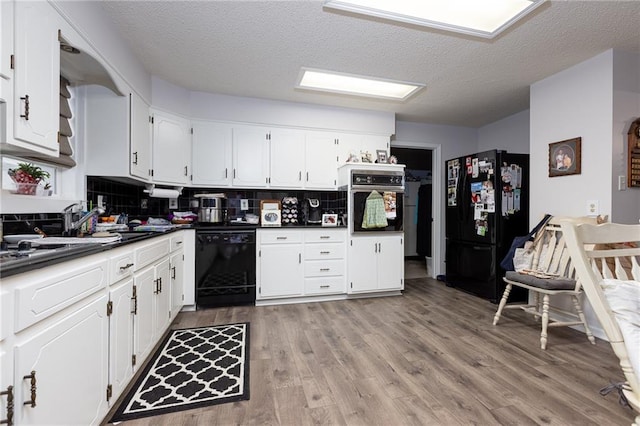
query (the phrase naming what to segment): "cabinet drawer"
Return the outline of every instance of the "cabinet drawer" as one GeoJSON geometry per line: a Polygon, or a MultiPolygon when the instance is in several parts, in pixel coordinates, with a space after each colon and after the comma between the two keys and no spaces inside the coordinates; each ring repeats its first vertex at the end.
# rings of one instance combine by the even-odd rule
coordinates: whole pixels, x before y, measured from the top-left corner
{"type": "Polygon", "coordinates": [[[344,260],[327,260],[325,261],[306,261],[304,266],[305,268],[305,277],[314,277],[329,276],[344,275],[345,271],[345,264],[344,260]]]}
{"type": "Polygon", "coordinates": [[[346,230],[342,229],[314,229],[312,230],[306,230],[304,235],[306,243],[323,242],[341,242],[345,241],[346,230]]]}
{"type": "Polygon", "coordinates": [[[329,243],[325,244],[305,244],[305,259],[308,260],[337,259],[344,259],[345,255],[345,247],[343,243],[329,243]]]}
{"type": "Polygon", "coordinates": [[[108,279],[108,258],[98,255],[41,269],[32,273],[26,273],[19,276],[29,285],[20,286],[15,289],[15,303],[16,315],[15,332],[18,332],[46,318],[101,289],[106,287],[108,279]]]}
{"type": "Polygon", "coordinates": [[[134,254],[133,250],[123,248],[122,252],[119,249],[117,253],[109,258],[109,285],[113,284],[123,279],[132,275],[134,270],[134,254]]]}
{"type": "Polygon", "coordinates": [[[181,231],[170,237],[170,251],[172,252],[181,248],[182,248],[184,240],[184,233],[185,232],[181,231]]]}
{"type": "Polygon", "coordinates": [[[305,278],[305,295],[311,295],[325,294],[346,293],[346,282],[344,276],[339,276],[335,277],[327,277],[325,278],[321,277],[305,278]]]}
{"type": "Polygon", "coordinates": [[[302,231],[296,230],[259,230],[259,239],[261,244],[293,243],[298,243],[302,242],[302,231]]]}
{"type": "Polygon", "coordinates": [[[145,267],[160,258],[168,255],[170,246],[169,238],[163,238],[143,246],[135,249],[134,260],[135,265],[133,270],[137,271],[145,267]]]}

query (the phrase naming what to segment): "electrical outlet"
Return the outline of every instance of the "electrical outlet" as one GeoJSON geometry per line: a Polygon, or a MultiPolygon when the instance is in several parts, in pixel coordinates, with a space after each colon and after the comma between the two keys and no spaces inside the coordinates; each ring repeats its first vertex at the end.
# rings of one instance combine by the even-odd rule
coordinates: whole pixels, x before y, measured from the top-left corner
{"type": "Polygon", "coordinates": [[[177,209],[178,207],[178,199],[176,198],[172,198],[170,199],[169,200],[169,209],[177,209]]]}
{"type": "Polygon", "coordinates": [[[619,191],[623,191],[627,189],[626,184],[626,176],[622,175],[620,176],[618,176],[618,189],[619,191]]]}
{"type": "Polygon", "coordinates": [[[141,199],[141,209],[147,209],[148,207],[148,199],[141,199]]]}
{"type": "Polygon", "coordinates": [[[587,216],[597,216],[599,213],[599,208],[598,201],[596,200],[588,200],[587,203],[587,216]]]}
{"type": "Polygon", "coordinates": [[[241,211],[246,211],[249,209],[248,200],[249,199],[241,199],[240,201],[240,205],[241,211]]]}

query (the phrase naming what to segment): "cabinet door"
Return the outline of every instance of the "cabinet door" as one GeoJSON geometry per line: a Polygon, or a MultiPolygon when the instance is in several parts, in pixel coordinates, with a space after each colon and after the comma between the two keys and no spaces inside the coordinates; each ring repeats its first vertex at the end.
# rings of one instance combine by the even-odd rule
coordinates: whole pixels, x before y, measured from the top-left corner
{"type": "Polygon", "coordinates": [[[144,179],[150,179],[151,161],[151,128],[149,120],[149,105],[140,97],[134,93],[130,93],[130,174],[144,179]]]}
{"type": "Polygon", "coordinates": [[[337,182],[337,147],[336,140],[331,133],[315,132],[308,132],[306,140],[306,150],[305,165],[306,169],[304,187],[310,189],[335,189],[337,182]]]}
{"type": "Polygon", "coordinates": [[[230,124],[199,121],[192,122],[193,129],[192,142],[192,175],[191,180],[194,185],[227,186],[231,185],[232,166],[232,128],[230,124]]]}
{"type": "Polygon", "coordinates": [[[10,57],[13,52],[13,2],[7,1],[2,1],[0,4],[0,78],[10,78],[11,74],[10,61],[10,57]]]}
{"type": "Polygon", "coordinates": [[[184,294],[184,255],[182,249],[171,255],[170,261],[171,273],[171,303],[170,307],[171,315],[171,319],[175,318],[183,306],[184,294]]]}
{"type": "Polygon", "coordinates": [[[351,154],[355,154],[360,162],[361,158],[362,140],[362,135],[354,134],[340,134],[336,136],[338,143],[338,165],[342,165],[347,162],[351,154]]]}
{"type": "Polygon", "coordinates": [[[371,153],[373,157],[373,161],[375,162],[377,158],[377,151],[382,150],[386,152],[388,158],[389,154],[389,142],[391,138],[377,135],[363,135],[361,142],[361,150],[371,153]]]}
{"type": "MultiPolygon", "coordinates": [[[[13,374],[13,355],[12,348],[9,347],[5,349],[0,346],[0,392],[6,392],[10,386],[14,387],[13,374]]],[[[5,424],[7,419],[8,395],[0,395],[0,422],[6,421],[0,424],[5,424]]]]}
{"type": "Polygon", "coordinates": [[[133,322],[132,305],[133,279],[129,278],[123,282],[113,287],[109,292],[109,299],[112,305],[112,312],[109,318],[109,382],[112,386],[113,392],[111,402],[115,402],[120,394],[126,387],[133,374],[132,364],[133,346],[133,322]]]}
{"type": "Polygon", "coordinates": [[[348,292],[352,293],[370,291],[376,290],[378,281],[376,264],[377,252],[377,240],[373,237],[360,237],[350,239],[348,250],[349,251],[348,260],[348,292]]]}
{"type": "Polygon", "coordinates": [[[154,343],[159,340],[170,323],[171,288],[170,260],[166,258],[155,267],[156,271],[156,279],[154,309],[154,343]]]}
{"type": "Polygon", "coordinates": [[[270,132],[270,176],[269,181],[270,187],[279,188],[302,188],[303,184],[303,177],[305,165],[305,134],[301,131],[281,129],[275,129],[270,132]]]}
{"type": "Polygon", "coordinates": [[[260,127],[248,126],[238,126],[233,128],[233,185],[239,187],[266,187],[269,167],[269,155],[268,130],[260,127]]]}
{"type": "Polygon", "coordinates": [[[134,307],[134,353],[136,356],[136,364],[133,369],[138,368],[144,359],[149,353],[155,344],[154,335],[154,315],[153,306],[155,295],[155,272],[153,267],[149,267],[141,272],[136,274],[134,278],[134,292],[135,296],[134,307]]]}
{"type": "Polygon", "coordinates": [[[258,299],[275,297],[302,296],[304,289],[304,269],[302,261],[302,244],[275,244],[273,245],[261,245],[260,249],[258,279],[258,299]]]}
{"type": "Polygon", "coordinates": [[[378,289],[381,290],[403,289],[404,263],[404,257],[403,236],[384,236],[378,238],[378,251],[377,255],[378,277],[378,289]]]}
{"type": "Polygon", "coordinates": [[[153,160],[153,170],[152,179],[155,182],[166,183],[187,183],[189,168],[188,164],[190,159],[190,124],[186,119],[157,111],[153,113],[153,136],[152,140],[153,160]]]}
{"type": "Polygon", "coordinates": [[[15,390],[16,424],[32,425],[53,424],[98,424],[108,411],[106,399],[108,360],[108,319],[106,315],[107,296],[104,295],[15,347],[15,390]],[[37,403],[33,406],[23,404],[31,400],[32,381],[37,403]],[[35,372],[35,380],[22,377],[28,376],[35,372]]]}
{"type": "Polygon", "coordinates": [[[16,17],[15,21],[14,100],[14,137],[24,142],[26,148],[57,157],[59,150],[57,136],[59,128],[60,58],[60,44],[58,40],[58,27],[56,21],[57,14],[47,2],[14,2],[16,17]]]}

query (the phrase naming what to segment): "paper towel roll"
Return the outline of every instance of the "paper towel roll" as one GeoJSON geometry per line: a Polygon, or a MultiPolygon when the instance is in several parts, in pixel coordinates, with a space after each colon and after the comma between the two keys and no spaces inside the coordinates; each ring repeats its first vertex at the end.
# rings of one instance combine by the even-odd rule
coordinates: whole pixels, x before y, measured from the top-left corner
{"type": "Polygon", "coordinates": [[[159,198],[172,199],[176,199],[180,195],[180,191],[173,189],[153,188],[150,190],[145,192],[148,192],[150,197],[159,198]]]}

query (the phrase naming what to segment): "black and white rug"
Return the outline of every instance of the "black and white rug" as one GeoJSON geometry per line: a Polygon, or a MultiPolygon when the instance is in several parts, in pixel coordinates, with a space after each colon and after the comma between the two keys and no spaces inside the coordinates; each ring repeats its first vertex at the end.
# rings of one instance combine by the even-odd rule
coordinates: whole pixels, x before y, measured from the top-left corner
{"type": "Polygon", "coordinates": [[[116,422],[195,408],[210,405],[249,399],[249,323],[240,323],[199,328],[176,330],[172,331],[150,361],[124,400],[118,408],[110,422],[116,422]]]}

